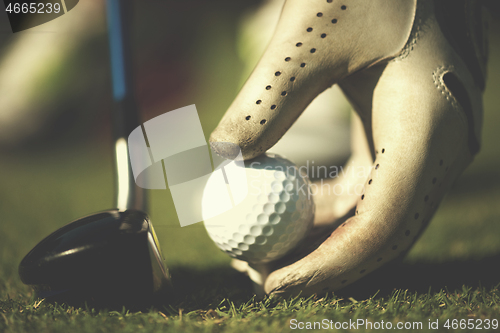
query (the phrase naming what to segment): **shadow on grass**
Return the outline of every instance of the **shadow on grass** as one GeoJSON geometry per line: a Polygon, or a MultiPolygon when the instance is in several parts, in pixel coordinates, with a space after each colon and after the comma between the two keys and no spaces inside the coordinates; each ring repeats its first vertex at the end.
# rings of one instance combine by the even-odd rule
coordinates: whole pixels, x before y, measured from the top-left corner
{"type": "MultiPolygon", "coordinates": [[[[500,285],[500,271],[497,266],[500,261],[500,253],[492,256],[477,260],[468,260],[439,263],[406,263],[402,262],[389,265],[380,269],[349,286],[335,293],[339,297],[346,299],[351,297],[358,300],[369,299],[372,295],[377,294],[376,298],[387,297],[391,295],[393,291],[398,289],[425,294],[429,292],[437,292],[443,289],[448,291],[461,290],[463,285],[475,289],[479,287],[491,288],[500,285]]],[[[174,288],[173,294],[156,302],[130,305],[126,305],[127,309],[134,310],[148,311],[153,307],[170,315],[176,315],[181,309],[185,314],[191,311],[215,309],[224,301],[226,306],[232,302],[236,308],[253,298],[253,285],[246,275],[238,272],[228,266],[219,266],[206,269],[197,269],[187,266],[173,266],[171,269],[174,288]]],[[[102,304],[86,301],[84,306],[81,302],[77,305],[97,309],[122,310],[123,304],[119,303],[108,303],[102,304]]],[[[77,306],[65,299],[57,302],[77,306]]]]}
{"type": "MultiPolygon", "coordinates": [[[[500,284],[500,270],[498,266],[500,259],[500,253],[495,255],[476,260],[459,260],[440,263],[428,263],[422,262],[408,263],[402,262],[394,263],[380,269],[334,294],[345,299],[351,297],[358,300],[366,299],[375,294],[379,297],[386,297],[391,295],[393,291],[398,289],[425,294],[429,292],[437,292],[443,289],[448,291],[461,290],[463,285],[475,289],[479,287],[491,288],[500,284]]],[[[202,270],[198,270],[184,266],[172,267],[172,277],[176,292],[176,301],[171,304],[173,308],[181,308],[187,311],[202,309],[216,308],[221,301],[228,299],[237,305],[246,302],[253,296],[253,290],[252,283],[246,275],[225,266],[202,270]]]]}
{"type": "Polygon", "coordinates": [[[232,268],[228,266],[220,266],[202,270],[187,266],[172,266],[170,270],[174,287],[175,296],[173,302],[169,303],[185,310],[208,309],[217,307],[219,303],[225,299],[229,299],[237,305],[240,303],[246,302],[253,297],[253,288],[252,283],[246,275],[236,271],[232,268]]]}
{"type": "Polygon", "coordinates": [[[399,262],[380,269],[347,287],[337,292],[336,294],[343,297],[352,297],[356,299],[365,299],[379,291],[378,297],[384,297],[390,295],[393,290],[400,289],[418,293],[437,292],[442,289],[450,291],[461,290],[463,285],[474,288],[483,287],[490,288],[500,285],[500,271],[499,267],[500,259],[500,254],[490,256],[476,260],[461,260],[439,263],[425,263],[421,262],[409,263],[399,262]]]}
{"type": "Polygon", "coordinates": [[[122,288],[110,291],[108,284],[94,288],[86,288],[71,289],[46,298],[44,303],[57,304],[63,304],[74,307],[101,310],[112,310],[121,311],[125,309],[133,311],[148,311],[152,309],[159,310],[172,315],[177,315],[180,308],[185,313],[195,310],[206,310],[215,308],[224,301],[231,301],[237,306],[250,300],[253,295],[253,287],[251,282],[245,274],[240,273],[229,267],[224,266],[215,267],[205,270],[197,269],[186,266],[171,266],[173,288],[160,293],[153,294],[138,294],[138,286],[133,286],[128,292],[122,288]]]}
{"type": "MultiPolygon", "coordinates": [[[[491,288],[500,284],[500,270],[498,265],[500,261],[500,254],[491,256],[476,260],[459,260],[440,263],[426,263],[422,262],[408,263],[402,262],[394,263],[380,269],[349,286],[337,292],[336,295],[346,298],[351,297],[359,300],[368,298],[378,292],[378,297],[384,297],[390,295],[394,289],[406,290],[419,293],[437,292],[442,289],[451,291],[461,290],[463,285],[475,289],[479,287],[491,288]]],[[[174,267],[173,280],[179,300],[184,299],[184,301],[180,301],[179,306],[188,305],[194,309],[206,308],[218,306],[217,302],[227,298],[235,302],[245,302],[251,298],[253,294],[252,282],[245,275],[235,271],[229,267],[220,267],[202,271],[197,270],[187,267],[174,267]]]]}

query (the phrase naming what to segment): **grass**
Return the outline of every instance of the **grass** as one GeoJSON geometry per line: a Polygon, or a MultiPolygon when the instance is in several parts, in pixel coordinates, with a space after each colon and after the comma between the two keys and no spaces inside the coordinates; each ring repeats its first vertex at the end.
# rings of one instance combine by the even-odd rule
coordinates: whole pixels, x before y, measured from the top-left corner
{"type": "MultiPolygon", "coordinates": [[[[110,208],[112,195],[110,145],[95,141],[39,151],[21,151],[1,154],[0,163],[0,332],[164,332],[274,332],[289,331],[295,323],[347,323],[361,319],[379,323],[422,323],[422,330],[415,327],[407,331],[430,331],[428,322],[439,323],[439,331],[455,331],[444,327],[447,320],[472,320],[476,325],[483,321],[483,331],[487,331],[485,320],[500,319],[500,222],[500,155],[497,144],[500,140],[500,114],[497,109],[500,99],[497,92],[500,87],[500,45],[497,38],[491,45],[490,72],[485,100],[485,121],[482,150],[474,163],[459,180],[453,190],[444,201],[430,226],[404,260],[374,273],[338,293],[307,298],[299,297],[284,299],[270,297],[259,300],[253,296],[251,284],[245,276],[234,271],[228,266],[229,258],[215,248],[200,224],[183,228],[179,227],[168,191],[151,191],[151,215],[179,296],[169,304],[141,311],[129,309],[98,309],[84,306],[75,308],[66,304],[51,304],[33,297],[31,289],[21,283],[17,275],[17,266],[24,255],[44,236],[69,221],[92,212],[110,208]]],[[[201,116],[207,134],[216,123],[207,114],[201,116]]],[[[342,331],[371,331],[365,327],[349,326],[342,331]]]]}
{"type": "Polygon", "coordinates": [[[40,300],[23,301],[8,299],[0,303],[2,311],[1,316],[3,321],[0,327],[7,332],[41,331],[52,332],[66,331],[79,332],[106,332],[118,330],[124,331],[165,332],[191,331],[196,332],[233,331],[242,332],[287,331],[297,325],[313,325],[316,321],[329,328],[353,322],[359,323],[358,330],[363,331],[369,321],[374,325],[408,325],[406,328],[429,328],[430,322],[439,324],[439,328],[443,330],[447,322],[451,325],[453,319],[471,320],[476,326],[482,321],[482,327],[486,329],[486,319],[498,318],[498,307],[500,300],[498,290],[494,291],[481,288],[475,290],[465,287],[454,292],[442,291],[419,294],[412,292],[398,290],[385,297],[374,296],[364,300],[344,299],[333,296],[320,298],[310,297],[306,299],[298,297],[286,300],[271,298],[260,301],[251,298],[244,302],[236,302],[226,297],[203,308],[191,309],[187,303],[182,307],[166,307],[162,309],[139,312],[132,312],[124,308],[118,311],[102,310],[98,311],[88,308],[77,308],[56,304],[45,304],[40,300]],[[366,320],[360,324],[358,320],[366,320]]]}

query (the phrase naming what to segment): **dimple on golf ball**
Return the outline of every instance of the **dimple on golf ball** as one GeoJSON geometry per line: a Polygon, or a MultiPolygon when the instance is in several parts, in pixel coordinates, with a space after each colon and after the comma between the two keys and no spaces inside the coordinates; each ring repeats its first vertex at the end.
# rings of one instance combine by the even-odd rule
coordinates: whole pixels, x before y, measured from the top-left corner
{"type": "MultiPolygon", "coordinates": [[[[223,213],[205,220],[204,224],[209,235],[219,248],[232,257],[253,263],[266,263],[280,258],[288,253],[302,241],[312,227],[315,207],[311,196],[308,177],[301,174],[297,166],[290,161],[275,154],[268,153],[246,162],[244,167],[248,192],[242,201],[223,213]]],[[[202,213],[205,217],[218,199],[212,190],[215,186],[216,178],[211,176],[208,180],[202,197],[202,213]]],[[[244,168],[241,163],[239,168],[244,168]]]]}

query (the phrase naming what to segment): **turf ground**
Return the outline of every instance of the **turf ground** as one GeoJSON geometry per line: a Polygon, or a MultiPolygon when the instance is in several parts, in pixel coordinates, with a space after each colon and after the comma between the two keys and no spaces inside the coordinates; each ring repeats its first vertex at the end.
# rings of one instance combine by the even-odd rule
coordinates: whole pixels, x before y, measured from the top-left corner
{"type": "MultiPolygon", "coordinates": [[[[429,227],[403,262],[371,275],[340,293],[307,298],[279,299],[275,298],[255,299],[252,294],[252,287],[246,277],[231,270],[228,257],[218,251],[208,238],[201,224],[180,228],[168,192],[151,192],[151,216],[180,298],[171,304],[147,310],[75,308],[64,304],[51,304],[33,297],[31,290],[21,283],[17,275],[17,267],[21,259],[41,238],[69,221],[92,212],[111,208],[112,194],[110,147],[97,140],[90,140],[65,147],[3,153],[0,160],[0,332],[199,332],[279,332],[301,327],[299,323],[321,322],[324,329],[344,324],[344,331],[369,331],[366,326],[355,327],[349,322],[363,319],[379,325],[406,323],[408,331],[436,331],[428,327],[439,323],[439,331],[465,330],[472,325],[485,331],[492,330],[493,319],[500,320],[500,153],[498,146],[500,117],[500,45],[497,38],[492,41],[488,83],[485,98],[485,119],[482,151],[445,200],[429,227]]],[[[216,123],[202,117],[207,135],[216,123]]]]}

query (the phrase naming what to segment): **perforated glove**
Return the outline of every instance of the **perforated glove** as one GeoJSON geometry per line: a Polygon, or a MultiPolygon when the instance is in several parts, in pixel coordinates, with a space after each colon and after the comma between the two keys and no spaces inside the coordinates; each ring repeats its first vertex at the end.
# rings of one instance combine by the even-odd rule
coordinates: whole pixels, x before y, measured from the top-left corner
{"type": "Polygon", "coordinates": [[[346,172],[328,183],[333,188],[342,189],[341,193],[324,188],[315,194],[317,228],[302,250],[280,262],[260,267],[247,268],[251,277],[267,293],[306,295],[334,291],[346,286],[388,262],[405,254],[429,222],[443,197],[479,150],[482,119],[482,93],[484,89],[486,58],[485,22],[483,9],[477,1],[373,0],[288,0],[285,4],[275,34],[257,66],[211,136],[212,149],[227,158],[234,158],[237,152],[227,142],[239,145],[245,159],[251,159],[266,151],[276,143],[313,99],[324,90],[336,83],[340,86],[356,111],[352,121],[352,156],[344,169],[364,170],[364,172],[346,172]],[[318,227],[327,224],[330,228],[318,227]]]}

